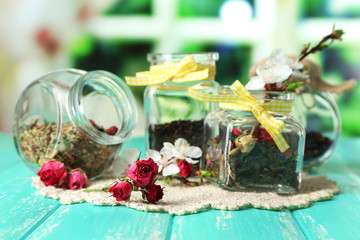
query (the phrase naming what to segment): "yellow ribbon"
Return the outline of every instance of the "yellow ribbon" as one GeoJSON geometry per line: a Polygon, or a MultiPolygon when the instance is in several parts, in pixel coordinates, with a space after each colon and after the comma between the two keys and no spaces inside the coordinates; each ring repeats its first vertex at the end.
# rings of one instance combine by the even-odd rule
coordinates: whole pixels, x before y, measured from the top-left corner
{"type": "Polygon", "coordinates": [[[287,150],[289,146],[284,138],[280,132],[285,128],[286,124],[282,121],[277,119],[267,112],[270,111],[280,113],[289,113],[291,110],[291,102],[287,101],[272,101],[265,103],[261,103],[251,95],[245,87],[237,80],[231,85],[230,89],[233,90],[236,95],[214,95],[202,93],[196,91],[192,88],[189,89],[187,94],[191,97],[201,101],[210,102],[219,102],[221,107],[228,109],[248,111],[252,111],[252,112],[257,119],[271,136],[274,140],[280,151],[283,152],[287,150]]]}
{"type": "Polygon", "coordinates": [[[156,65],[150,67],[150,71],[140,72],[136,73],[136,77],[132,77],[126,76],[125,79],[128,85],[135,86],[140,86],[156,84],[162,83],[167,81],[178,82],[186,82],[203,80],[212,78],[213,81],[215,70],[215,66],[202,64],[198,64],[195,62],[193,57],[189,55],[183,58],[180,62],[172,63],[168,63],[156,65]]]}

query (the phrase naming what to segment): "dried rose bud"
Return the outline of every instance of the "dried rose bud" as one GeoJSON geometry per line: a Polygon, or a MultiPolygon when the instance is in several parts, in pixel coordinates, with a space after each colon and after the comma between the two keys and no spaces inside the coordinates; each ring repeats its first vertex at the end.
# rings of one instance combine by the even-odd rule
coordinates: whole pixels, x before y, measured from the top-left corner
{"type": "Polygon", "coordinates": [[[117,133],[118,129],[116,126],[111,126],[108,130],[108,134],[111,135],[115,135],[117,133]]]}
{"type": "Polygon", "coordinates": [[[159,185],[153,184],[149,184],[146,188],[144,193],[147,200],[147,201],[152,202],[157,202],[162,199],[163,195],[164,195],[163,190],[163,188],[159,185]]]}
{"type": "Polygon", "coordinates": [[[49,186],[56,185],[60,183],[66,178],[67,174],[66,168],[64,164],[62,162],[56,161],[46,161],[41,167],[37,174],[40,176],[40,180],[47,186],[49,186]]]}
{"type": "Polygon", "coordinates": [[[89,122],[95,127],[96,127],[96,124],[94,120],[90,119],[89,118],[89,122]]]}
{"type": "Polygon", "coordinates": [[[79,169],[81,168],[75,168],[77,169],[72,169],[71,173],[68,176],[68,180],[69,188],[73,190],[77,190],[87,187],[88,182],[88,178],[86,174],[79,169]]]}
{"type": "Polygon", "coordinates": [[[180,170],[179,174],[183,177],[188,177],[192,170],[192,167],[190,163],[185,160],[182,160],[178,165],[178,166],[180,170]]]}
{"type": "Polygon", "coordinates": [[[229,156],[233,156],[239,153],[239,151],[246,154],[252,151],[257,142],[257,140],[252,134],[248,134],[250,135],[240,136],[235,139],[235,145],[236,147],[231,150],[229,154],[229,156]]]}
{"type": "Polygon", "coordinates": [[[46,140],[49,144],[51,140],[51,138],[50,134],[47,134],[46,136],[46,140]]]}
{"type": "Polygon", "coordinates": [[[113,194],[113,195],[116,199],[116,201],[124,201],[128,199],[129,199],[130,196],[132,191],[132,186],[130,183],[126,182],[117,182],[113,185],[112,185],[108,191],[113,194]]]}
{"type": "Polygon", "coordinates": [[[246,136],[239,137],[236,139],[235,144],[239,149],[240,147],[241,152],[246,153],[248,153],[253,149],[257,142],[257,139],[252,135],[244,135],[246,136]]]}
{"type": "Polygon", "coordinates": [[[233,131],[233,134],[237,135],[241,135],[241,131],[239,129],[235,129],[235,128],[231,131],[233,131]]]}

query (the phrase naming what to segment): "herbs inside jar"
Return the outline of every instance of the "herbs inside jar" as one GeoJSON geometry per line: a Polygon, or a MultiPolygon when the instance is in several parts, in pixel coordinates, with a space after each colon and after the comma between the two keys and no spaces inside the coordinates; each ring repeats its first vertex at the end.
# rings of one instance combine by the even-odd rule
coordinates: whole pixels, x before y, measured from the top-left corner
{"type": "Polygon", "coordinates": [[[216,70],[216,62],[219,57],[218,53],[212,52],[205,52],[203,53],[173,53],[169,54],[159,53],[148,54],[148,60],[151,65],[149,71],[141,72],[136,73],[136,77],[127,76],[125,78],[129,86],[147,86],[144,92],[145,124],[146,124],[145,135],[145,141],[146,149],[161,150],[164,142],[175,142],[176,139],[181,138],[187,139],[191,145],[200,147],[202,140],[204,119],[209,112],[217,108],[217,104],[206,103],[198,101],[187,96],[187,92],[190,87],[206,88],[208,92],[214,92],[219,85],[215,80],[216,70]]]}
{"type": "MultiPolygon", "coordinates": [[[[298,148],[300,137],[296,132],[292,131],[283,134],[285,139],[291,147],[283,153],[277,147],[274,141],[267,131],[257,123],[252,127],[238,125],[234,124],[232,127],[220,124],[219,135],[214,138],[210,137],[207,142],[205,160],[203,164],[203,168],[211,172],[212,180],[218,183],[223,187],[230,190],[240,190],[275,191],[281,193],[295,193],[300,187],[300,171],[301,162],[299,158],[298,148]]],[[[213,131],[208,128],[207,133],[213,131]]]]}
{"type": "MultiPolygon", "coordinates": [[[[60,133],[57,138],[57,126],[55,122],[37,124],[37,119],[31,124],[21,126],[19,138],[20,142],[20,147],[24,155],[30,162],[43,165],[44,161],[53,160],[63,162],[68,168],[80,168],[85,171],[88,177],[91,178],[100,174],[109,167],[112,158],[118,154],[122,144],[108,145],[99,144],[93,141],[74,127],[72,123],[68,122],[63,125],[60,133]]],[[[116,134],[117,129],[114,125],[107,130],[99,127],[91,120],[89,121],[101,131],[106,132],[110,135],[116,134]]]]}
{"type": "Polygon", "coordinates": [[[189,95],[200,100],[211,101],[220,101],[220,109],[209,114],[205,119],[204,136],[205,140],[203,148],[204,156],[201,165],[202,170],[210,171],[210,179],[226,189],[237,191],[272,191],[284,194],[294,194],[300,189],[304,147],[305,131],[301,125],[289,114],[295,94],[288,92],[247,91],[239,81],[235,81],[230,87],[223,87],[219,89],[220,95],[210,95],[193,89],[189,90],[189,95]]]}

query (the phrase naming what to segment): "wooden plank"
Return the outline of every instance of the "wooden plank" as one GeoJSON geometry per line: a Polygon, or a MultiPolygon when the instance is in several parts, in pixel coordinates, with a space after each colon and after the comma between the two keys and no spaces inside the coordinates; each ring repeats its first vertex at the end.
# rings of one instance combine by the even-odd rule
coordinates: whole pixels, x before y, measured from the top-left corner
{"type": "Polygon", "coordinates": [[[0,133],[0,141],[8,136],[10,136],[10,135],[2,133],[0,133]]]}
{"type": "MultiPolygon", "coordinates": [[[[288,211],[277,212],[253,209],[238,211],[218,211],[214,210],[193,215],[173,217],[167,214],[151,213],[145,213],[123,207],[100,207],[89,204],[81,204],[59,207],[58,201],[44,198],[31,187],[31,177],[35,174],[25,166],[19,159],[11,165],[4,163],[3,157],[12,148],[5,145],[10,143],[11,137],[1,137],[0,148],[0,214],[0,239],[15,239],[27,236],[31,239],[46,237],[50,239],[60,239],[68,236],[75,237],[96,239],[100,238],[131,239],[205,239],[227,238],[234,239],[240,238],[249,239],[305,239],[304,235],[310,239],[360,239],[360,233],[360,183],[360,162],[357,158],[360,154],[360,139],[342,140],[335,154],[330,161],[319,170],[319,174],[324,174],[337,181],[342,191],[333,201],[322,202],[313,204],[310,208],[294,211],[293,214],[299,226],[288,211]]],[[[136,146],[140,151],[144,151],[142,138],[135,138],[124,143],[123,149],[136,146]]],[[[13,153],[9,155],[9,159],[13,159],[16,155],[14,148],[13,153]]]]}
{"type": "MultiPolygon", "coordinates": [[[[0,154],[1,158],[0,163],[3,171],[0,180],[0,214],[1,218],[0,239],[16,239],[28,235],[37,228],[60,207],[59,201],[45,198],[31,187],[31,176],[35,175],[18,157],[13,144],[11,136],[7,136],[1,135],[0,144],[0,154]],[[12,165],[3,159],[17,159],[17,161],[10,161],[12,165]]],[[[74,222],[86,214],[90,209],[94,210],[91,218],[103,215],[99,220],[98,224],[101,225],[108,214],[109,215],[108,222],[112,222],[115,230],[115,236],[120,236],[122,238],[129,235],[129,239],[134,239],[138,236],[144,236],[148,235],[153,238],[164,239],[168,231],[171,216],[167,214],[147,213],[141,212],[123,207],[119,208],[115,207],[95,207],[89,204],[81,204],[72,206],[63,206],[60,208],[71,209],[80,209],[80,215],[74,214],[74,222]],[[129,226],[128,219],[134,219],[130,223],[140,221],[144,223],[139,230],[143,235],[132,232],[136,229],[129,226]],[[125,217],[118,223],[114,220],[119,216],[125,217]],[[152,231],[159,228],[158,232],[152,231]],[[148,229],[147,225],[152,226],[148,229]],[[158,225],[162,227],[155,227],[158,225]]],[[[127,141],[124,145],[123,149],[129,148],[133,146],[137,146],[139,150],[144,152],[144,143],[142,138],[135,138],[127,141]]],[[[109,234],[112,235],[108,227],[104,225],[103,232],[98,232],[100,236],[109,234]]],[[[89,229],[79,225],[79,227],[88,234],[91,239],[94,235],[89,229]]],[[[40,228],[41,235],[45,233],[40,228]]],[[[54,217],[56,223],[58,217],[54,217]]],[[[70,222],[70,228],[74,223],[70,222]]],[[[70,229],[66,235],[72,232],[70,229]]],[[[59,234],[63,237],[67,236],[59,234]]]]}
{"type": "Polygon", "coordinates": [[[0,223],[1,221],[0,230],[0,239],[19,239],[25,235],[39,224],[44,219],[59,207],[58,201],[45,198],[41,195],[33,188],[31,186],[32,181],[31,177],[34,173],[23,163],[19,163],[12,167],[2,172],[0,176],[0,223]]]}
{"type": "Polygon", "coordinates": [[[296,211],[293,214],[306,235],[310,239],[360,239],[360,230],[358,226],[360,225],[360,204],[359,181],[351,177],[346,176],[342,176],[339,178],[333,177],[329,174],[330,177],[336,180],[342,190],[340,195],[334,197],[333,201],[330,201],[315,203],[309,208],[296,211]]]}
{"type": "Polygon", "coordinates": [[[87,203],[72,205],[63,205],[52,215],[37,229],[28,236],[28,239],[50,239],[54,240],[67,238],[76,239],[129,239],[133,240],[138,239],[165,239],[170,226],[171,218],[170,214],[152,213],[141,212],[123,206],[113,207],[94,206],[87,203]]]}
{"type": "Polygon", "coordinates": [[[360,210],[360,162],[358,157],[360,154],[360,139],[346,139],[341,141],[333,157],[323,166],[319,169],[318,174],[324,174],[337,182],[341,190],[340,194],[334,197],[332,201],[314,203],[310,208],[294,211],[293,215],[298,222],[307,238],[312,239],[360,239],[360,210]]]}
{"type": "Polygon", "coordinates": [[[11,135],[8,135],[0,134],[0,173],[6,169],[10,168],[21,161],[15,149],[13,138],[11,135]]]}
{"type": "Polygon", "coordinates": [[[173,225],[171,235],[171,239],[175,240],[178,239],[277,239],[305,239],[304,235],[289,211],[271,211],[255,209],[246,209],[248,210],[232,211],[223,211],[213,210],[197,214],[184,216],[174,216],[173,225]]]}

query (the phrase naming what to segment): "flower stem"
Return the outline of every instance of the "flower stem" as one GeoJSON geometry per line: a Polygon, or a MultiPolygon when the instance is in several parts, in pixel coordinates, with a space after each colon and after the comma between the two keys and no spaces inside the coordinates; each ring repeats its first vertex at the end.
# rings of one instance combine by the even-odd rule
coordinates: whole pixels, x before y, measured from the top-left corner
{"type": "Polygon", "coordinates": [[[181,182],[188,186],[192,187],[197,186],[199,186],[199,183],[190,181],[188,179],[181,177],[174,177],[177,179],[181,182]]]}
{"type": "Polygon", "coordinates": [[[250,135],[254,136],[255,132],[259,129],[260,125],[259,121],[257,124],[252,127],[250,135]]]}
{"type": "Polygon", "coordinates": [[[109,187],[102,187],[104,188],[96,189],[84,189],[81,191],[86,192],[99,192],[103,191],[104,192],[109,192],[107,191],[111,188],[109,187]]]}

